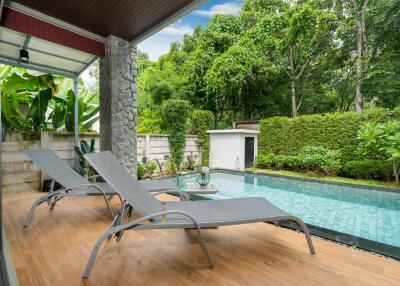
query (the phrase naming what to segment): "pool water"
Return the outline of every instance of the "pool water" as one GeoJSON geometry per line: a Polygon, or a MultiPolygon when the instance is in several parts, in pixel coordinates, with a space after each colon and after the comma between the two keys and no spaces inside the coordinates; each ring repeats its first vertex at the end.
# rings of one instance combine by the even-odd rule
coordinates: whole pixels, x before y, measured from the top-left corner
{"type": "MultiPolygon", "coordinates": [[[[400,247],[400,192],[369,189],[360,187],[347,186],[314,182],[270,176],[249,174],[248,173],[224,172],[211,172],[211,181],[217,188],[219,193],[211,195],[202,195],[210,199],[222,199],[248,197],[263,197],[287,212],[300,218],[307,224],[386,244],[391,246],[400,247]]],[[[188,175],[180,178],[180,187],[183,191],[185,183],[195,182],[197,175],[188,175]]]]}

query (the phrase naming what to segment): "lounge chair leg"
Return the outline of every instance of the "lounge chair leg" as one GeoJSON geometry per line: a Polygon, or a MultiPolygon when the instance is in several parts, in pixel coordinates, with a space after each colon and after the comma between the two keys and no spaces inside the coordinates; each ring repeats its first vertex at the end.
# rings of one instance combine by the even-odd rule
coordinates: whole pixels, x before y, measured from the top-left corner
{"type": "Polygon", "coordinates": [[[25,219],[24,223],[24,227],[27,227],[30,223],[32,219],[34,211],[35,211],[36,207],[52,198],[52,197],[57,195],[61,193],[59,192],[51,192],[53,193],[49,194],[39,197],[32,205],[25,219]]]}
{"type": "Polygon", "coordinates": [[[308,228],[300,219],[294,218],[292,219],[290,219],[300,225],[303,230],[304,233],[306,238],[307,243],[309,248],[310,254],[315,254],[315,251],[308,228]]]}
{"type": "Polygon", "coordinates": [[[198,235],[199,243],[208,261],[209,267],[212,268],[214,267],[214,265],[208,250],[205,239],[200,227],[197,224],[196,227],[198,235]]]}
{"type": "Polygon", "coordinates": [[[54,209],[55,206],[57,202],[65,197],[66,196],[61,195],[63,196],[58,196],[53,199],[52,198],[52,203],[50,205],[50,209],[54,209]]]}
{"type": "Polygon", "coordinates": [[[103,234],[97,241],[92,251],[86,266],[82,277],[86,279],[87,278],[88,278],[91,272],[95,261],[99,250],[105,239],[110,236],[110,234],[109,230],[103,234]]]}
{"type": "Polygon", "coordinates": [[[113,218],[114,218],[114,214],[111,207],[107,197],[105,196],[104,195],[104,199],[108,209],[112,217],[113,218]]]}
{"type": "Polygon", "coordinates": [[[129,218],[131,218],[133,214],[133,207],[131,206],[129,206],[128,215],[129,218]]]}
{"type": "MultiPolygon", "coordinates": [[[[122,205],[119,211],[119,215],[118,213],[119,218],[116,221],[116,226],[122,225],[125,214],[126,208],[126,201],[123,201],[122,205]]],[[[123,232],[124,231],[121,231],[116,233],[116,241],[119,242],[122,236],[123,232]]]]}
{"type": "MultiPolygon", "coordinates": [[[[109,230],[116,226],[117,224],[117,222],[119,218],[119,214],[117,214],[114,218],[109,228],[107,229],[109,230]]],[[[111,239],[112,235],[112,233],[111,233],[106,237],[109,239],[111,239]]]]}

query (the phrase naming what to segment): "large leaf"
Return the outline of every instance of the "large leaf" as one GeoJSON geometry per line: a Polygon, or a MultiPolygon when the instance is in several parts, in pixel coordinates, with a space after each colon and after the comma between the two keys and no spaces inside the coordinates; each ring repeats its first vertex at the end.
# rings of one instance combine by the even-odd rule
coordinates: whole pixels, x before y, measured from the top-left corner
{"type": "Polygon", "coordinates": [[[23,118],[17,113],[15,111],[13,107],[13,94],[15,95],[15,90],[11,93],[9,93],[2,96],[2,103],[1,101],[2,109],[2,118],[4,122],[4,126],[7,128],[10,128],[18,130],[24,130],[23,118]]]}
{"type": "Polygon", "coordinates": [[[100,108],[99,104],[98,106],[91,108],[91,111],[87,113],[83,116],[83,122],[85,122],[89,120],[98,114],[100,109],[100,108]]]}
{"type": "Polygon", "coordinates": [[[52,115],[52,125],[54,129],[58,129],[59,128],[64,124],[66,115],[66,107],[60,104],[56,104],[52,115]]]}
{"type": "Polygon", "coordinates": [[[33,129],[33,130],[38,131],[40,131],[42,127],[46,127],[46,123],[45,119],[49,101],[52,97],[52,92],[51,88],[47,88],[49,89],[42,90],[40,91],[38,96],[35,97],[32,103],[28,112],[28,117],[32,119],[33,129]]]}
{"type": "Polygon", "coordinates": [[[97,117],[90,119],[90,120],[83,123],[81,128],[83,131],[87,131],[91,130],[94,123],[99,120],[99,119],[98,115],[97,117]]]}
{"type": "Polygon", "coordinates": [[[69,111],[67,111],[65,119],[65,127],[67,131],[72,132],[74,131],[74,118],[73,113],[72,113],[69,111]]]}

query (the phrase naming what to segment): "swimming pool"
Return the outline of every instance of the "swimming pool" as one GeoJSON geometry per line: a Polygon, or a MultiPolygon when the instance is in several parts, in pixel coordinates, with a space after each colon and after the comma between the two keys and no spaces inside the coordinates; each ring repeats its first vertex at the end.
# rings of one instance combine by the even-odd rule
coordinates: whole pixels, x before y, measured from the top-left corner
{"type": "MultiPolygon", "coordinates": [[[[312,233],[342,242],[354,245],[400,259],[400,192],[372,189],[352,186],[325,183],[316,181],[292,179],[281,177],[240,172],[234,172],[218,170],[211,173],[211,181],[219,191],[216,195],[202,195],[209,199],[222,199],[246,197],[263,197],[287,212],[300,218],[309,226],[312,233]]],[[[196,181],[196,174],[180,177],[180,187],[183,191],[185,183],[196,181]]]]}

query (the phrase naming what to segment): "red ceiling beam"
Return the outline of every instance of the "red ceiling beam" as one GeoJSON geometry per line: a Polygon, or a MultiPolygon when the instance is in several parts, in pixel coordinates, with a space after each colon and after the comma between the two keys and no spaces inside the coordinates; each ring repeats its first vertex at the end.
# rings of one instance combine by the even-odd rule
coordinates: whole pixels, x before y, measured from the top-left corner
{"type": "Polygon", "coordinates": [[[62,45],[104,58],[105,52],[105,48],[104,43],[100,42],[65,29],[55,25],[22,13],[4,6],[1,21],[1,26],[26,34],[48,41],[62,45]]]}

